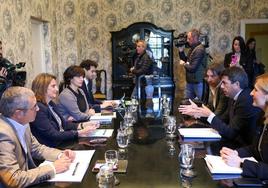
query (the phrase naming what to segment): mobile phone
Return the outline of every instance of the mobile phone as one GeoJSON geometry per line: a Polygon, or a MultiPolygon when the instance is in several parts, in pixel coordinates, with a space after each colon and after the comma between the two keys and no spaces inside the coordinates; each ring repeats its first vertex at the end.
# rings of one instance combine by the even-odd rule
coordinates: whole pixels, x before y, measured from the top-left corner
{"type": "Polygon", "coordinates": [[[236,55],[232,55],[231,58],[231,64],[236,64],[237,62],[237,56],[236,55]]]}

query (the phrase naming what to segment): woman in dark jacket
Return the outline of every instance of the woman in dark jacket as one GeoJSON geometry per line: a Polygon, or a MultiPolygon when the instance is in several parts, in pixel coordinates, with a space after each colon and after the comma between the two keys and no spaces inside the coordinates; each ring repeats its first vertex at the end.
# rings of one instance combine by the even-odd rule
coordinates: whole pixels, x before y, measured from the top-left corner
{"type": "Polygon", "coordinates": [[[77,123],[66,122],[59,112],[56,105],[53,101],[57,96],[58,92],[58,88],[56,80],[56,77],[50,74],[46,73],[41,73],[33,80],[32,85],[32,90],[34,91],[39,109],[37,113],[36,118],[30,125],[32,133],[37,139],[40,143],[46,145],[50,147],[56,147],[63,142],[67,140],[74,140],[80,137],[87,137],[91,131],[95,130],[99,126],[95,123],[90,122],[77,124],[77,123]]]}
{"type": "Polygon", "coordinates": [[[243,176],[252,177],[256,177],[260,179],[268,179],[268,133],[267,129],[268,119],[268,74],[264,74],[258,77],[257,77],[255,85],[253,90],[251,94],[253,98],[253,105],[258,107],[262,109],[265,113],[264,118],[265,119],[262,123],[262,130],[258,133],[256,141],[252,145],[234,150],[227,148],[223,147],[221,151],[221,156],[225,161],[228,165],[236,167],[242,167],[243,172],[242,173],[243,176]],[[244,158],[246,157],[253,157],[259,162],[249,160],[244,158]]]}
{"type": "Polygon", "coordinates": [[[248,75],[249,85],[252,86],[253,86],[253,81],[252,83],[253,77],[253,66],[252,62],[250,62],[248,58],[248,54],[246,50],[246,47],[244,39],[240,36],[236,36],[233,40],[232,45],[232,52],[229,53],[225,55],[224,62],[224,67],[226,68],[234,66],[238,66],[243,68],[247,74],[248,75]]]}

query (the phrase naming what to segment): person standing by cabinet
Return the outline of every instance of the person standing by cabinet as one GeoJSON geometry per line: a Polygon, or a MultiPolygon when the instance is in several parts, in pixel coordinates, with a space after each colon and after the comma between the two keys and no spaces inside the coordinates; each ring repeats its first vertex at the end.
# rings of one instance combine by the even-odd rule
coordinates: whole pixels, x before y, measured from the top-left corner
{"type": "MultiPolygon", "coordinates": [[[[130,72],[135,75],[134,81],[135,85],[134,89],[132,93],[132,97],[133,97],[137,96],[138,86],[138,80],[139,76],[144,75],[149,75],[153,73],[153,62],[152,60],[146,51],[147,45],[147,43],[143,40],[137,40],[136,45],[136,52],[133,58],[134,65],[135,66],[131,67],[130,72]]],[[[146,80],[144,78],[142,81],[141,79],[141,84],[144,86],[146,84],[146,80]]]]}

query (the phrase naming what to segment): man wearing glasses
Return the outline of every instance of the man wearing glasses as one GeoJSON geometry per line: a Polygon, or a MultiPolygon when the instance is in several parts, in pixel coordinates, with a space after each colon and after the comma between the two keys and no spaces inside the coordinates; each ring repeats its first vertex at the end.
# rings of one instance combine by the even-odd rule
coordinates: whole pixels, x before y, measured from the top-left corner
{"type": "Polygon", "coordinates": [[[10,87],[4,92],[0,102],[0,113],[3,113],[0,117],[0,187],[6,186],[9,187],[24,187],[43,182],[55,176],[55,174],[67,171],[76,154],[73,151],[69,150],[62,151],[57,149],[47,147],[38,143],[35,137],[32,136],[28,123],[33,121],[35,119],[36,113],[39,109],[37,105],[34,93],[29,89],[22,87],[10,87]],[[54,161],[52,164],[36,166],[36,165],[33,159],[54,161]]]}

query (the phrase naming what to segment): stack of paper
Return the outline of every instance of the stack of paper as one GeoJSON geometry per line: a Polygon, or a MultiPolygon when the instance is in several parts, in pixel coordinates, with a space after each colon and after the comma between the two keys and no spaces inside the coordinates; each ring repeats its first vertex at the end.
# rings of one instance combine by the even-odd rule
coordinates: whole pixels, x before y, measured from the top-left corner
{"type": "MultiPolygon", "coordinates": [[[[82,151],[75,151],[76,155],[75,159],[71,164],[69,170],[59,174],[56,174],[55,177],[47,181],[54,182],[81,182],[85,173],[86,173],[88,167],[95,151],[96,150],[84,150],[82,151]]],[[[44,165],[49,163],[53,163],[50,161],[45,161],[45,162],[40,165],[44,165]]]]}
{"type": "Polygon", "coordinates": [[[113,133],[113,129],[97,129],[95,130],[89,134],[89,137],[111,137],[113,133]]]}
{"type": "Polygon", "coordinates": [[[232,167],[227,165],[220,156],[206,155],[205,160],[209,170],[210,170],[211,174],[240,174],[242,173],[242,169],[239,167],[232,167]]]}
{"type": "Polygon", "coordinates": [[[90,120],[95,121],[112,121],[113,118],[116,118],[116,112],[112,112],[114,113],[111,115],[101,115],[101,113],[95,113],[95,115],[91,116],[90,120]]]}
{"type": "Polygon", "coordinates": [[[181,135],[185,138],[203,138],[216,139],[216,138],[220,139],[221,137],[219,133],[215,130],[211,128],[180,128],[179,131],[180,135],[181,135]]]}

